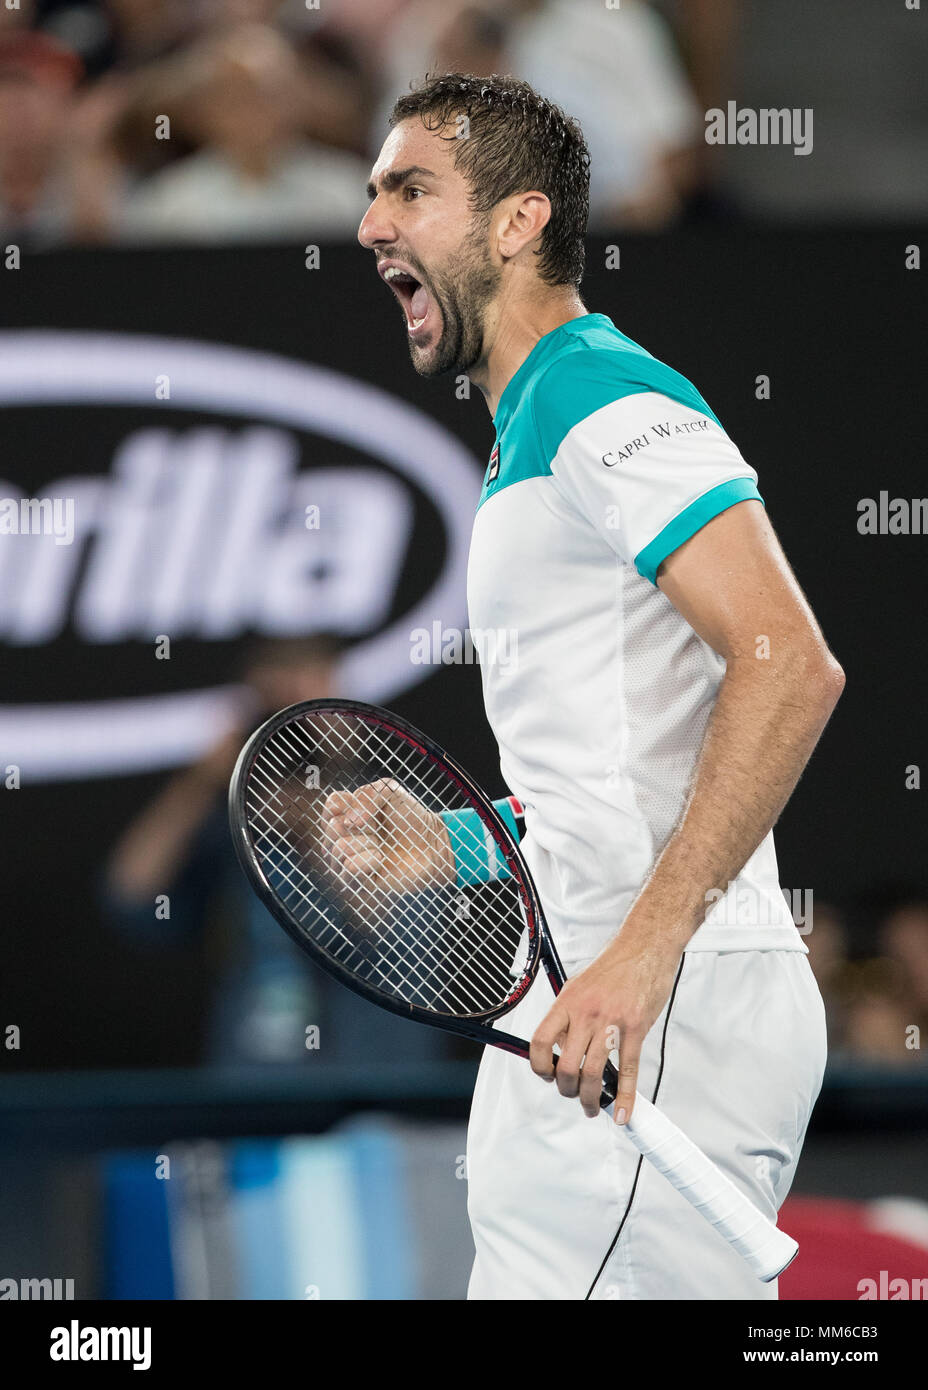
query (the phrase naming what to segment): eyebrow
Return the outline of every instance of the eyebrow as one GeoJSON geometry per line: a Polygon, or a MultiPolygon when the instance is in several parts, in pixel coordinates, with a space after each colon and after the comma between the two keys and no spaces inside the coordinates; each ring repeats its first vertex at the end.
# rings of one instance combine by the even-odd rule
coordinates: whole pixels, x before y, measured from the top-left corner
{"type": "MultiPolygon", "coordinates": [[[[403,184],[412,177],[423,176],[434,178],[438,177],[434,172],[421,166],[414,165],[403,169],[390,170],[384,173],[381,178],[381,188],[385,191],[392,191],[403,184]]],[[[367,186],[366,190],[368,199],[372,201],[377,195],[377,187],[372,180],[367,186]]]]}

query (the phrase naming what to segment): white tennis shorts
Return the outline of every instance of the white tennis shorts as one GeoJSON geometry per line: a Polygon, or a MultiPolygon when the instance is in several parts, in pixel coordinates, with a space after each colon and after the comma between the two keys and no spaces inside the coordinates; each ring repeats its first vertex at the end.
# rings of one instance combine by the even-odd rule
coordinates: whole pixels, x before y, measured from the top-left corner
{"type": "MultiPolygon", "coordinates": [[[[640,1155],[608,1113],[587,1119],[576,1100],[562,1097],[555,1086],[534,1075],[527,1061],[489,1046],[484,1051],[472,1105],[467,1148],[468,1208],[477,1253],[467,1296],[472,1299],[776,1300],[778,1283],[763,1284],[721,1236],[640,1155]]],[[[672,997],[645,1040],[637,1087],[684,1130],[768,1217],[774,1218],[790,1187],[827,1058],[824,1007],[806,955],[799,951],[685,952],[672,997]]],[[[541,974],[524,1001],[500,1023],[505,1030],[528,1040],[553,1001],[549,986],[541,974]]]]}

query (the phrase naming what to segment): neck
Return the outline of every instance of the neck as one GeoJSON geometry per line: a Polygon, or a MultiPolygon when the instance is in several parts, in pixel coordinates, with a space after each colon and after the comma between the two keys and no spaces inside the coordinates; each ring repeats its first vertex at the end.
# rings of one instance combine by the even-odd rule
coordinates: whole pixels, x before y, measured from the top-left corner
{"type": "Polygon", "coordinates": [[[484,355],[468,374],[483,393],[491,416],[495,414],[499,400],[508,383],[540,339],[563,324],[587,315],[587,311],[575,287],[555,287],[542,296],[525,297],[515,301],[495,303],[488,314],[489,321],[484,341],[488,345],[484,355]]]}

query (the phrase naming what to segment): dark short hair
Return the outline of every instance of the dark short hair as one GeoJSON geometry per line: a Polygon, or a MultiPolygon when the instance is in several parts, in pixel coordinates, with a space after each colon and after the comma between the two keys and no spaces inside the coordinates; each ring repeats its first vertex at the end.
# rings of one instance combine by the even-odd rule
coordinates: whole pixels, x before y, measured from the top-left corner
{"type": "Polygon", "coordinates": [[[390,115],[390,127],[417,115],[431,132],[450,128],[448,139],[454,142],[454,165],[468,179],[473,210],[488,214],[499,202],[515,193],[536,189],[546,194],[551,204],[551,218],[542,233],[538,267],[540,278],[548,284],[580,286],[585,262],[584,240],[589,216],[589,154],[580,125],[553,103],[540,96],[528,83],[509,76],[479,77],[459,72],[428,77],[422,86],[397,100],[390,115]],[[468,117],[468,138],[458,138],[457,118],[468,117]]]}

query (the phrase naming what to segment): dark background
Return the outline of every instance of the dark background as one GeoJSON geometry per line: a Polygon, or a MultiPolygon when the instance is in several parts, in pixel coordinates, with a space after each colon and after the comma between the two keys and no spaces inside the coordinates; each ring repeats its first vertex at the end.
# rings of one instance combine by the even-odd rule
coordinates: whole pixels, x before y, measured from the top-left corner
{"type": "MultiPolygon", "coordinates": [[[[782,885],[846,904],[883,880],[924,878],[925,792],[905,789],[905,768],[926,760],[925,535],[859,535],[857,503],[884,490],[909,499],[925,494],[924,343],[926,304],[921,271],[905,269],[906,246],[928,240],[914,229],[770,231],[683,229],[658,238],[622,236],[620,269],[606,271],[606,243],[590,241],[584,301],[693,381],[758,473],[768,512],[848,680],[845,695],[776,832],[782,885]],[[755,377],[770,376],[771,400],[756,400],[755,377]]],[[[200,945],[153,951],[127,944],[102,925],[95,902],[97,874],[114,837],[162,779],[154,776],[28,786],[0,794],[3,956],[0,1025],[19,1024],[23,1050],[0,1053],[3,1070],[182,1065],[196,1058],[209,968],[200,945]]],[[[2,326],[118,330],[241,345],[320,364],[380,386],[434,416],[484,459],[493,443],[492,425],[479,392],[459,401],[452,378],[422,381],[409,366],[397,312],[359,248],[322,247],[324,273],[305,270],[303,248],[142,252],[68,251],[27,258],[22,270],[2,274],[2,326]]],[[[80,680],[80,698],[109,697],[118,670],[120,694],[151,691],[151,644],[88,650],[65,633],[51,648],[2,647],[4,700],[45,701],[78,697],[61,686],[65,670],[80,680]]],[[[390,703],[454,752],[495,793],[502,790],[474,667],[451,665],[390,703]]],[[[106,458],[74,444],[58,412],[11,411],[0,417],[0,475],[29,492],[72,471],[101,472],[106,458]]],[[[215,684],[231,671],[235,644],[180,643],[164,678],[185,688],[215,684]]],[[[435,567],[441,542],[424,527],[416,539],[418,563],[435,567]]],[[[857,921],[858,947],[867,948],[866,919],[857,921]]],[[[89,419],[77,439],[94,437],[89,419]]]]}

